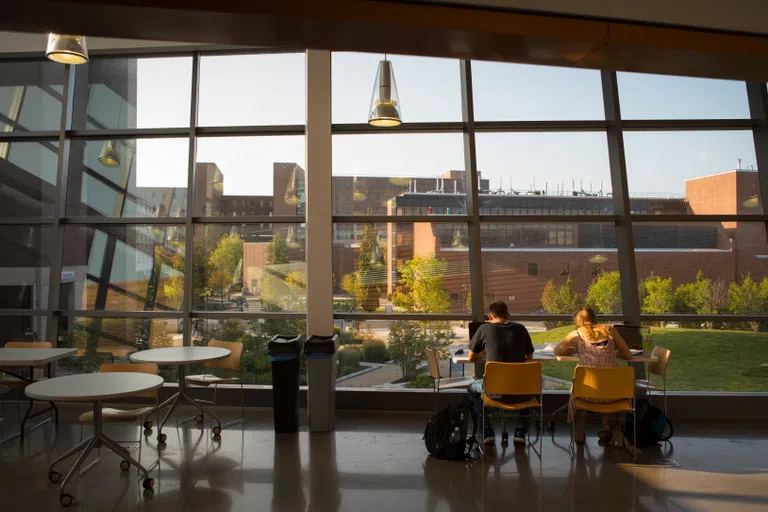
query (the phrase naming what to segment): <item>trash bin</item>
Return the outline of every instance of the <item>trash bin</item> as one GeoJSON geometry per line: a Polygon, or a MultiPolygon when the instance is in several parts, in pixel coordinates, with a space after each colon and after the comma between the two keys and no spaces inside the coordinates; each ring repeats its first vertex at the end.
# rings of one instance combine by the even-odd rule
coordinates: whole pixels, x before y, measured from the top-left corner
{"type": "Polygon", "coordinates": [[[308,380],[307,402],[310,430],[312,432],[329,432],[333,429],[335,421],[335,394],[337,359],[336,354],[338,343],[338,334],[331,336],[312,336],[306,341],[304,349],[306,357],[308,380]]]}
{"type": "Polygon", "coordinates": [[[276,335],[268,342],[268,352],[271,364],[273,391],[274,428],[276,433],[293,433],[298,431],[298,413],[300,370],[301,336],[290,336],[276,335]]]}

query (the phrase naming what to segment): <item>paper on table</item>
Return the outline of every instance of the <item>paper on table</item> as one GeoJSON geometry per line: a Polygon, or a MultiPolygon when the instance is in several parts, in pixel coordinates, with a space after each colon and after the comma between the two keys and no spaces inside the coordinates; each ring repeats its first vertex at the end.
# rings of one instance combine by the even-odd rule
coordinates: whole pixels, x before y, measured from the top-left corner
{"type": "Polygon", "coordinates": [[[548,343],[542,348],[538,350],[539,353],[544,354],[554,354],[554,350],[558,343],[548,343]]]}

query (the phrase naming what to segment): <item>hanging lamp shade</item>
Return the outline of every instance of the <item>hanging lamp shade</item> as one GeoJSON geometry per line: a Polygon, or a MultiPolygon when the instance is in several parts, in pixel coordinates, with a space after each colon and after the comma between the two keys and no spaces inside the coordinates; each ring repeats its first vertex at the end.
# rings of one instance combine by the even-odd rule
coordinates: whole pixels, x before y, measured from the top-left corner
{"type": "Polygon", "coordinates": [[[292,249],[296,249],[300,247],[300,243],[297,240],[294,226],[289,226],[286,236],[286,245],[292,249]]]}
{"type": "Polygon", "coordinates": [[[401,115],[398,95],[392,63],[386,59],[379,62],[376,78],[374,85],[369,113],[369,124],[373,126],[384,127],[395,127],[401,124],[401,115]]]}
{"type": "Polygon", "coordinates": [[[463,241],[463,237],[459,229],[455,229],[453,238],[452,247],[455,248],[466,248],[466,246],[463,241]]]}
{"type": "Polygon", "coordinates": [[[588,261],[591,263],[596,264],[600,264],[606,262],[608,258],[602,255],[597,254],[589,259],[588,261]]]}
{"type": "Polygon", "coordinates": [[[750,197],[743,201],[742,206],[746,208],[755,208],[759,206],[759,200],[757,195],[755,195],[750,197]]]}
{"type": "Polygon", "coordinates": [[[48,43],[46,49],[46,57],[52,61],[64,64],[82,64],[89,60],[85,36],[69,35],[50,33],[48,39],[48,43]]]}
{"type": "Polygon", "coordinates": [[[394,176],[389,178],[389,182],[397,186],[402,186],[404,187],[409,185],[412,180],[412,178],[408,177],[398,177],[394,176]]]}
{"type": "Polygon", "coordinates": [[[354,177],[352,186],[353,190],[352,197],[354,202],[362,202],[366,200],[367,196],[364,191],[361,183],[356,176],[354,177]]]}
{"type": "Polygon", "coordinates": [[[114,140],[108,140],[104,142],[98,158],[99,163],[107,167],[115,168],[120,166],[119,151],[118,152],[119,143],[114,140]]]}
{"type": "Polygon", "coordinates": [[[303,202],[303,181],[298,174],[297,169],[298,166],[294,166],[284,195],[284,202],[289,205],[295,206],[303,202]]]}

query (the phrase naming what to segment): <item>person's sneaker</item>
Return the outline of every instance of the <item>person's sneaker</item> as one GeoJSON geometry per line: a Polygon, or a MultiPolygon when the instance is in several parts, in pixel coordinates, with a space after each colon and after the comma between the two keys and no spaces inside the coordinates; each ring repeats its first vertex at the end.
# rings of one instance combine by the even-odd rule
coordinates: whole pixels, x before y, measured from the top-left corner
{"type": "Polygon", "coordinates": [[[495,433],[492,431],[490,431],[485,433],[483,443],[486,445],[490,445],[495,444],[495,433]]]}
{"type": "Polygon", "coordinates": [[[514,445],[519,446],[524,446],[526,443],[526,431],[522,429],[516,429],[513,441],[514,445]]]}

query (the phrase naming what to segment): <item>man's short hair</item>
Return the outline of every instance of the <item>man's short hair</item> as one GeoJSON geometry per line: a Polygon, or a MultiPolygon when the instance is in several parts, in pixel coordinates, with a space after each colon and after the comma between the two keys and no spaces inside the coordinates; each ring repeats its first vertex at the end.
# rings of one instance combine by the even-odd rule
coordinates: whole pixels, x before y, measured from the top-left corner
{"type": "Polygon", "coordinates": [[[505,319],[509,316],[508,308],[506,303],[502,301],[497,301],[490,304],[489,309],[489,314],[496,318],[501,319],[505,319]]]}

